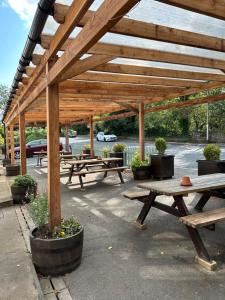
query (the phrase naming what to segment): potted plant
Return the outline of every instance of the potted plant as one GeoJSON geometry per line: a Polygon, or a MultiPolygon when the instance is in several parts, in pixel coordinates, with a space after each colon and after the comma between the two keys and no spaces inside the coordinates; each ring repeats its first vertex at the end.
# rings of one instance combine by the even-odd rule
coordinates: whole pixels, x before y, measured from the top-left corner
{"type": "Polygon", "coordinates": [[[110,148],[108,147],[103,147],[101,153],[102,151],[102,155],[104,158],[108,158],[110,154],[110,148]]]}
{"type": "MultiPolygon", "coordinates": [[[[113,145],[112,152],[110,152],[110,157],[113,157],[120,158],[124,159],[124,152],[126,148],[126,145],[122,143],[117,143],[113,145]]],[[[118,166],[122,166],[124,165],[124,161],[122,160],[118,162],[118,166]]]]}
{"type": "Polygon", "coordinates": [[[202,175],[218,173],[225,173],[225,161],[220,159],[221,150],[219,146],[214,144],[209,144],[205,146],[203,150],[203,154],[205,158],[205,160],[199,160],[197,161],[198,165],[198,175],[202,175]]]}
{"type": "Polygon", "coordinates": [[[162,179],[166,178],[170,178],[174,176],[174,155],[166,155],[165,152],[166,148],[167,150],[167,145],[165,139],[160,137],[155,139],[155,145],[156,149],[158,152],[158,154],[151,154],[150,156],[151,158],[152,174],[154,178],[162,179]]]}
{"type": "Polygon", "coordinates": [[[140,155],[139,152],[135,152],[134,155],[134,156],[131,162],[131,169],[133,173],[134,179],[137,180],[142,180],[151,178],[151,168],[150,161],[146,158],[143,160],[140,159],[140,155]]]}
{"type": "Polygon", "coordinates": [[[7,165],[11,164],[11,159],[7,158],[6,158],[2,159],[3,168],[4,167],[7,165]]]}
{"type": "Polygon", "coordinates": [[[51,231],[48,222],[48,203],[46,194],[43,194],[36,197],[32,197],[29,207],[29,213],[36,227],[31,231],[30,240],[32,259],[37,271],[38,272],[46,276],[59,276],[72,271],[80,265],[82,256],[83,242],[83,226],[73,217],[66,219],[62,219],[60,225],[52,230],[51,231]]]}
{"type": "Polygon", "coordinates": [[[15,178],[14,182],[11,186],[11,192],[14,204],[21,204],[25,202],[29,202],[32,194],[36,195],[37,189],[37,183],[33,178],[32,176],[28,175],[20,175],[15,178]]]}
{"type": "Polygon", "coordinates": [[[88,144],[84,145],[83,150],[83,154],[90,154],[91,152],[90,146],[91,145],[88,144]]]}

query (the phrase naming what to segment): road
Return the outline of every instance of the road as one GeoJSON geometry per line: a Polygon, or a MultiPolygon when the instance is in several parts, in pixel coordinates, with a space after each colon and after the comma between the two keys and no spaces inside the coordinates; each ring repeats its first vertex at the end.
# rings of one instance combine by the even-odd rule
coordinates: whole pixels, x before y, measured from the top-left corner
{"type": "MultiPolygon", "coordinates": [[[[177,176],[187,174],[197,174],[197,165],[196,160],[200,159],[204,159],[202,152],[205,145],[197,144],[190,144],[172,143],[168,143],[166,153],[175,155],[175,172],[177,176]]],[[[70,143],[73,149],[73,153],[78,153],[82,150],[84,145],[89,144],[89,136],[79,136],[75,138],[70,138],[70,143]]],[[[104,147],[108,147],[111,149],[115,142],[99,142],[95,140],[94,143],[95,151],[96,155],[101,155],[101,149],[104,147]]],[[[128,146],[126,147],[138,146],[138,140],[125,139],[121,139],[117,142],[124,143],[128,146]]],[[[224,145],[221,149],[221,159],[225,159],[225,148],[224,145]]],[[[145,145],[151,147],[154,151],[154,146],[153,142],[146,142],[145,145]]],[[[28,164],[31,165],[36,163],[36,160],[32,159],[28,159],[28,164]]],[[[64,138],[61,138],[61,142],[64,144],[65,140],[64,138]]]]}

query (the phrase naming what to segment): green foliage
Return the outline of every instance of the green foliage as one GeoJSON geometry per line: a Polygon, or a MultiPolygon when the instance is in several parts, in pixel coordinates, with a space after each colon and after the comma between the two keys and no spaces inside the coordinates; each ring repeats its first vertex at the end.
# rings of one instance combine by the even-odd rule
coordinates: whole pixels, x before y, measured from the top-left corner
{"type": "Polygon", "coordinates": [[[80,231],[82,227],[80,223],[79,223],[73,216],[71,217],[67,219],[63,219],[60,225],[61,226],[59,226],[55,228],[53,233],[53,237],[58,238],[66,238],[75,234],[80,231]]]}
{"type": "Polygon", "coordinates": [[[135,171],[137,168],[145,166],[149,166],[150,164],[150,162],[148,158],[146,158],[143,160],[140,159],[140,154],[139,152],[135,152],[134,155],[134,156],[131,162],[131,167],[132,171],[135,171]]]}
{"type": "Polygon", "coordinates": [[[105,158],[109,157],[110,149],[109,147],[103,147],[101,151],[102,152],[102,156],[105,158]]]}
{"type": "Polygon", "coordinates": [[[205,146],[203,151],[204,157],[205,155],[206,160],[219,160],[220,158],[221,150],[219,146],[214,144],[209,144],[205,146]]]}
{"type": "Polygon", "coordinates": [[[126,145],[122,143],[117,143],[115,144],[114,144],[112,149],[114,153],[115,152],[124,152],[126,148],[126,145]]]}
{"type": "Polygon", "coordinates": [[[167,147],[166,142],[164,138],[158,137],[160,138],[156,138],[155,141],[155,146],[159,154],[164,154],[167,147]]]}
{"type": "Polygon", "coordinates": [[[9,95],[9,90],[7,86],[0,83],[0,109],[3,109],[8,99],[9,95]]]}
{"type": "Polygon", "coordinates": [[[46,128],[27,128],[26,131],[26,142],[29,142],[33,140],[42,139],[46,139],[47,137],[47,132],[46,128]]]}
{"type": "Polygon", "coordinates": [[[37,227],[41,227],[48,223],[48,205],[47,196],[44,194],[41,195],[39,195],[36,197],[32,196],[28,211],[33,221],[37,227]]]}
{"type": "Polygon", "coordinates": [[[33,177],[29,175],[18,175],[15,179],[13,185],[18,186],[34,187],[38,184],[37,183],[33,177]]]}
{"type": "Polygon", "coordinates": [[[83,146],[83,150],[90,150],[91,149],[90,144],[87,144],[83,146]]]}

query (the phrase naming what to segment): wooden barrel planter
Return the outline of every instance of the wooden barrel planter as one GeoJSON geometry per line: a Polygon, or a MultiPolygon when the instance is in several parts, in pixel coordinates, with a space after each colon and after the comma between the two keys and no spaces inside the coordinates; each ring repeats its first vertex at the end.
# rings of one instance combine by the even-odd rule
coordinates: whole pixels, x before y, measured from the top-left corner
{"type": "Polygon", "coordinates": [[[6,165],[6,176],[16,176],[20,174],[20,165],[14,165],[8,164],[10,165],[6,165]]]}
{"type": "Polygon", "coordinates": [[[79,266],[81,262],[83,245],[83,228],[76,234],[68,238],[48,239],[42,239],[35,236],[37,232],[37,227],[32,231],[30,235],[30,243],[32,255],[32,259],[37,271],[38,272],[46,276],[59,276],[71,272],[79,266]]]}
{"type": "Polygon", "coordinates": [[[11,187],[11,191],[13,202],[13,204],[23,204],[25,200],[27,191],[27,187],[25,186],[18,186],[12,185],[11,187]]]}
{"type": "Polygon", "coordinates": [[[7,165],[11,164],[11,159],[6,158],[2,160],[3,167],[5,167],[7,165]]]}
{"type": "Polygon", "coordinates": [[[143,180],[151,178],[151,166],[141,166],[143,167],[139,167],[134,170],[132,170],[133,174],[135,180],[143,180]]]}

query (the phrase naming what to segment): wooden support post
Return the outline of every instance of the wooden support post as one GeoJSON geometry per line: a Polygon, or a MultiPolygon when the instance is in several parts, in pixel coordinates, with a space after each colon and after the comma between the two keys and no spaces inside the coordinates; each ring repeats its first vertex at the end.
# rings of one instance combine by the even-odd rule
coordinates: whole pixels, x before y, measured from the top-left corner
{"type": "Polygon", "coordinates": [[[5,137],[6,149],[5,147],[6,151],[6,157],[8,160],[9,156],[9,131],[8,127],[6,127],[5,132],[5,137]]]}
{"type": "Polygon", "coordinates": [[[25,129],[25,115],[24,113],[20,113],[19,116],[19,124],[20,142],[20,171],[21,175],[25,175],[26,173],[26,146],[25,129]]]}
{"type": "Polygon", "coordinates": [[[67,151],[71,150],[69,148],[69,125],[66,125],[65,128],[65,147],[66,151],[67,151]]]}
{"type": "MultiPolygon", "coordinates": [[[[47,123],[47,128],[48,150],[47,148],[48,156],[48,197],[49,215],[49,219],[50,229],[52,230],[61,223],[61,210],[60,172],[60,164],[59,141],[59,99],[58,84],[48,85],[46,91],[47,123]]],[[[48,75],[49,69],[49,63],[47,63],[46,68],[46,75],[48,75]]]]}
{"type": "Polygon", "coordinates": [[[140,159],[143,160],[144,160],[145,156],[145,152],[144,137],[144,105],[145,104],[141,103],[139,105],[139,141],[140,155],[140,159]]]}
{"type": "Polygon", "coordinates": [[[90,151],[91,157],[94,157],[94,137],[93,122],[93,118],[91,115],[89,124],[90,128],[90,151]]]}
{"type": "Polygon", "coordinates": [[[14,145],[14,127],[12,124],[10,127],[10,141],[11,157],[11,163],[12,165],[15,164],[15,160],[14,145]]]}

